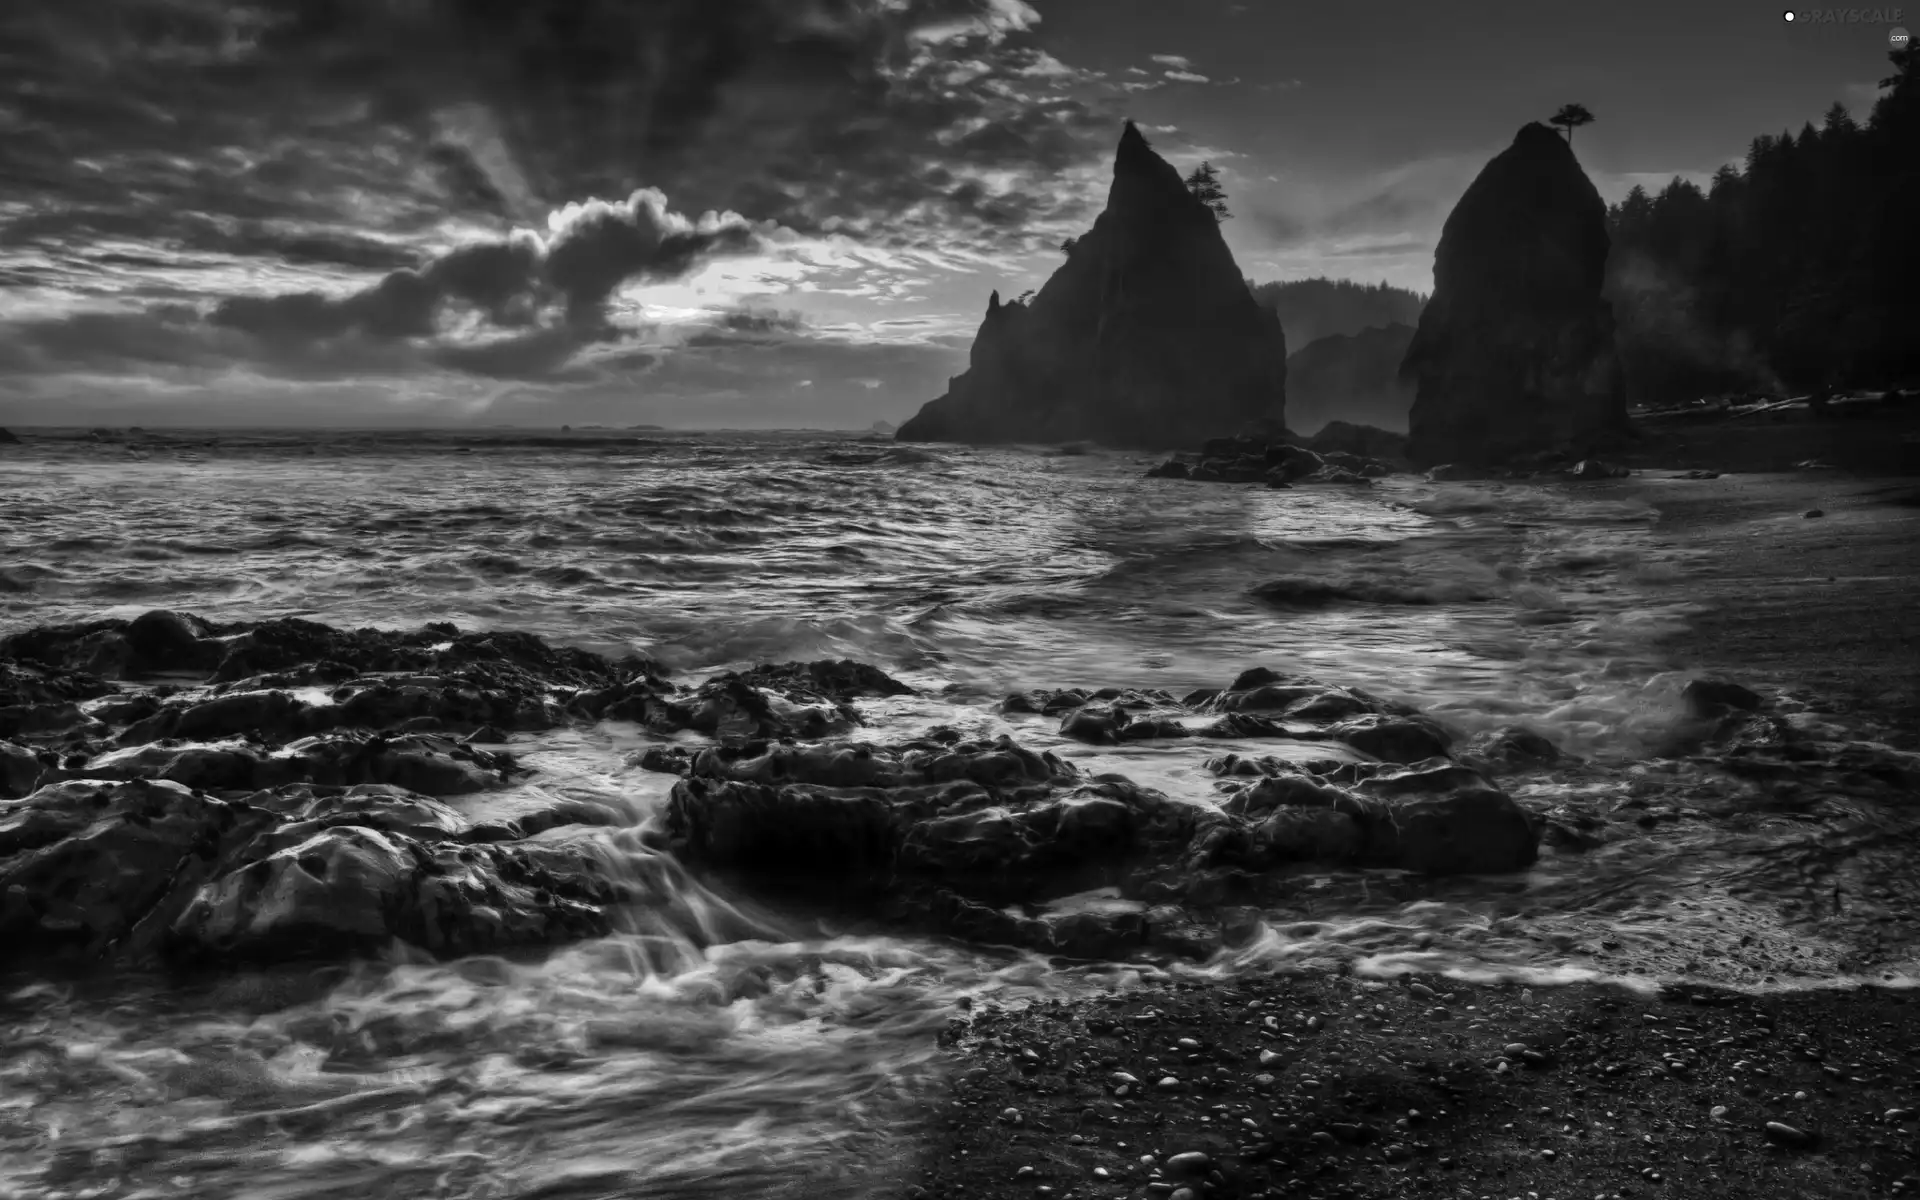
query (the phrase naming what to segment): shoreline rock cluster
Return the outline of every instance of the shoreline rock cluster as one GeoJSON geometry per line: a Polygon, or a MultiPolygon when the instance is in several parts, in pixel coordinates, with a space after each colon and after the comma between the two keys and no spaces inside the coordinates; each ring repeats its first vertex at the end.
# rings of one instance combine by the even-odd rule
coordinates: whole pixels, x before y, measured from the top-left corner
{"type": "Polygon", "coordinates": [[[886,745],[859,740],[856,699],[911,691],[875,668],[851,661],[775,664],[683,685],[641,656],[615,660],[516,633],[470,633],[442,623],[411,631],[343,630],[297,619],[221,624],[159,610],[137,618],[33,629],[0,640],[0,938],[20,956],[184,963],[378,952],[396,939],[440,956],[543,944],[612,930],[634,910],[675,911],[686,868],[727,876],[752,892],[854,902],[894,925],[1081,957],[1122,957],[1144,948],[1200,956],[1252,928],[1248,908],[1284,891],[1287,864],[1380,865],[1431,873],[1519,870],[1534,861],[1542,826],[1488,781],[1495,761],[1460,751],[1438,722],[1356,690],[1254,668],[1225,688],[1188,694],[1066,690],[1009,696],[1002,711],[1058,717],[1065,736],[1096,744],[1207,736],[1272,739],[1282,755],[1214,757],[1218,806],[1179,801],[1116,774],[1091,774],[1010,738],[970,739],[945,726],[886,745]],[[591,832],[639,818],[608,803],[555,799],[501,811],[484,800],[529,775],[504,744],[508,733],[605,720],[634,721],[663,740],[638,765],[680,775],[651,844],[673,855],[616,854],[591,832]],[[1114,904],[1048,909],[1050,901],[1112,888],[1114,904]]]}

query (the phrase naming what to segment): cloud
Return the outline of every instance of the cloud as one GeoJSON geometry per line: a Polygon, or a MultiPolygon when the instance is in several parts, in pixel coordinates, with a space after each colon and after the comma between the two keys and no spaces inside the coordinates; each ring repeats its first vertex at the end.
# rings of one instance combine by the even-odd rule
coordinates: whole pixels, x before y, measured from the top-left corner
{"type": "Polygon", "coordinates": [[[1024,41],[1039,15],[1019,0],[644,0],[634,3],[343,0],[322,5],[265,0],[124,0],[128,22],[100,22],[66,0],[13,0],[6,31],[19,49],[0,78],[0,111],[8,114],[0,167],[22,208],[0,211],[0,272],[32,272],[21,246],[73,262],[104,235],[135,238],[167,252],[270,256],[316,267],[316,285],[338,280],[341,268],[388,270],[478,232],[502,233],[579,199],[658,187],[693,210],[735,211],[812,234],[866,224],[888,224],[889,236],[930,241],[946,235],[954,180],[1013,174],[1034,194],[1063,166],[1107,151],[1119,118],[1102,97],[1069,94],[1101,79],[1024,41]]]}
{"type": "Polygon", "coordinates": [[[373,285],[338,298],[317,292],[229,297],[210,313],[210,323],[278,342],[361,335],[378,340],[433,338],[445,334],[448,309],[458,304],[487,324],[501,329],[537,331],[517,342],[449,349],[439,360],[456,369],[497,373],[502,363],[522,361],[529,352],[541,363],[587,342],[612,337],[605,308],[615,289],[628,282],[678,277],[712,255],[758,249],[762,234],[736,214],[708,214],[696,220],[669,210],[664,194],[648,188],[617,204],[596,200],[570,205],[551,215],[546,236],[522,229],[502,240],[457,247],[420,268],[394,271],[373,285]]]}
{"type": "Polygon", "coordinates": [[[1168,54],[1156,54],[1150,56],[1150,60],[1167,67],[1179,70],[1190,70],[1192,66],[1191,60],[1184,56],[1168,54]]]}
{"type": "Polygon", "coordinates": [[[0,22],[12,47],[0,83],[0,284],[13,302],[0,329],[0,383],[47,396],[123,388],[131,395],[247,381],[268,398],[327,384],[366,398],[389,388],[469,405],[503,380],[568,392],[727,374],[690,364],[726,355],[811,354],[806,375],[823,393],[895,375],[853,367],[819,346],[901,345],[948,361],[978,320],[960,292],[1083,229],[1101,200],[1124,92],[1101,72],[1077,67],[1034,44],[1038,12],[1023,0],[521,0],[116,0],[114,22],[68,0],[13,0],[0,22]],[[856,326],[878,301],[925,314],[926,325],[856,326]],[[753,310],[713,315],[749,297],[753,310]]]}
{"type": "Polygon", "coordinates": [[[1213,82],[1208,76],[1183,70],[1170,70],[1163,73],[1166,79],[1179,82],[1206,83],[1213,82]]]}

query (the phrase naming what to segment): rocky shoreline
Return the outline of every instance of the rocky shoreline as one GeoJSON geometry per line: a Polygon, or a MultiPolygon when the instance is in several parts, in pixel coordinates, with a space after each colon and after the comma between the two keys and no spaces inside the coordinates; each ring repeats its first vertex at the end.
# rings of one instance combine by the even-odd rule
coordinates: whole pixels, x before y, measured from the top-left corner
{"type": "MultiPolygon", "coordinates": [[[[1538,734],[1516,725],[1466,738],[1409,705],[1305,676],[1252,667],[1225,687],[1188,693],[1074,688],[1009,695],[998,707],[1009,721],[1057,720],[1056,737],[1092,746],[1195,745],[1215,803],[1188,804],[1119,774],[1086,771],[1057,753],[939,725],[887,741],[862,737],[859,700],[912,692],[876,668],[848,661],[768,665],[685,685],[639,656],[616,661],[521,634],[337,629],[297,619],[223,625],[157,610],[138,618],[29,630],[0,641],[0,926],[20,961],[41,958],[180,965],[382,953],[396,941],[437,957],[543,946],[626,928],[637,911],[691,932],[704,928],[684,907],[685,871],[730,881],[759,899],[848,910],[895,930],[1079,959],[1206,958],[1257,936],[1263,912],[1292,907],[1301,873],[1377,867],[1425,879],[1520,872],[1534,863],[1543,839],[1571,854],[1610,844],[1623,826],[1704,820],[1737,798],[1694,797],[1694,808],[1571,802],[1553,786],[1592,774],[1538,734]],[[509,733],[626,721],[655,738],[633,765],[680,778],[634,854],[616,855],[581,831],[640,824],[646,813],[524,788],[509,733]]],[[[1685,688],[1671,752],[1708,755],[1727,775],[1870,796],[1915,784],[1911,757],[1818,740],[1758,692],[1705,677],[1685,688]]]]}
{"type": "Polygon", "coordinates": [[[893,744],[860,739],[857,699],[912,691],[874,668],[850,662],[782,663],[680,685],[645,658],[610,659],[507,632],[341,630],[297,619],[223,625],[160,610],[134,619],[28,630],[0,643],[0,931],[26,956],[176,963],[375,953],[394,940],[445,957],[607,933],[629,909],[674,909],[673,862],[743,879],[772,896],[857,903],[904,928],[1091,959],[1155,948],[1203,958],[1254,923],[1244,907],[1274,900],[1274,869],[1293,863],[1386,866],[1435,874],[1517,870],[1533,862],[1544,824],[1490,782],[1501,773],[1554,758],[1554,748],[1518,729],[1459,747],[1441,723],[1361,691],[1256,667],[1224,687],[1189,694],[1075,689],[1008,696],[1001,710],[1058,718],[1062,736],[1095,745],[1210,737],[1273,742],[1272,756],[1213,755],[1220,807],[1186,805],[1116,774],[1087,774],[1057,755],[940,726],[893,744]],[[563,833],[637,821],[608,805],[549,797],[505,812],[485,802],[528,775],[506,744],[510,732],[629,720],[661,740],[639,755],[639,766],[680,776],[651,841],[674,854],[650,880],[563,833]],[[1122,904],[1049,912],[1049,900],[1108,887],[1122,904]]]}

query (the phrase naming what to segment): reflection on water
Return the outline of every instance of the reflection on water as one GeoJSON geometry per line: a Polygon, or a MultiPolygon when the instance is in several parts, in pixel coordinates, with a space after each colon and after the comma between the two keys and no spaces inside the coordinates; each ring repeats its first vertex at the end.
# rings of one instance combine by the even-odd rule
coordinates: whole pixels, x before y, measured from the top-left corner
{"type": "Polygon", "coordinates": [[[632,914],[619,934],[523,959],[412,960],[179,981],[6,979],[0,986],[0,1194],[94,1196],[612,1197],[897,1195],[945,1012],[958,996],[1042,994],[1156,974],[1344,964],[1365,974],[1417,968],[1536,979],[1690,976],[1761,988],[1834,978],[1856,969],[1861,941],[1811,928],[1865,929],[1904,895],[1899,866],[1914,818],[1863,802],[1850,823],[1811,825],[1777,795],[1681,762],[1639,763],[1675,724],[1681,686],[1660,645],[1690,614],[1670,587],[1691,565],[1651,538],[1651,510],[1608,489],[1415,484],[1270,490],[1145,479],[1129,457],[941,449],[905,456],[817,436],[664,437],[568,448],[395,436],[220,435],[221,446],[162,445],[129,462],[85,444],[20,449],[0,487],[0,628],[177,607],[220,620],[295,613],[338,624],[510,627],[598,650],[643,649],[688,672],[764,659],[857,657],[919,685],[921,695],[864,704],[875,739],[945,724],[1018,739],[1201,804],[1215,798],[1206,756],[1277,748],[1206,740],[1098,748],[1062,741],[1053,722],[996,713],[1000,693],[1038,686],[1216,687],[1252,664],[1312,673],[1418,704],[1466,732],[1522,722],[1588,760],[1516,791],[1538,812],[1612,812],[1653,799],[1676,813],[1577,855],[1549,849],[1525,877],[1434,881],[1393,872],[1299,871],[1253,943],[1201,966],[1075,965],[825,925],[706,890],[642,842],[672,779],[630,766],[645,737],[618,723],[516,738],[514,750],[536,775],[484,804],[510,806],[550,793],[603,802],[631,826],[561,831],[619,869],[673,880],[670,908],[632,914]]]}

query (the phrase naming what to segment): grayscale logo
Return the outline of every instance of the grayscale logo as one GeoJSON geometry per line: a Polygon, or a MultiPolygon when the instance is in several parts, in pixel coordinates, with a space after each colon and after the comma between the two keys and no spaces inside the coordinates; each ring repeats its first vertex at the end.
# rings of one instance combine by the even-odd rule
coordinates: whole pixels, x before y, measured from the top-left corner
{"type": "Polygon", "coordinates": [[[1889,45],[1892,50],[1898,51],[1907,49],[1910,44],[1909,32],[1903,27],[1896,27],[1889,32],[1889,45]]]}

